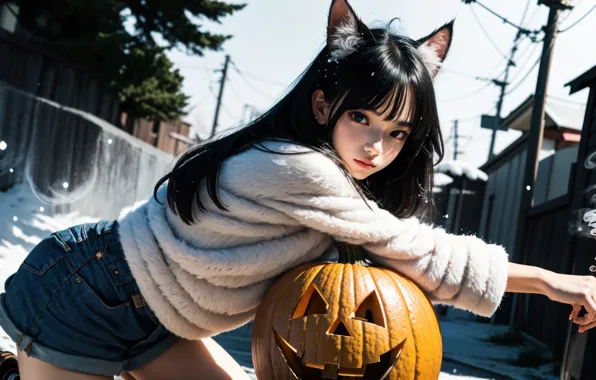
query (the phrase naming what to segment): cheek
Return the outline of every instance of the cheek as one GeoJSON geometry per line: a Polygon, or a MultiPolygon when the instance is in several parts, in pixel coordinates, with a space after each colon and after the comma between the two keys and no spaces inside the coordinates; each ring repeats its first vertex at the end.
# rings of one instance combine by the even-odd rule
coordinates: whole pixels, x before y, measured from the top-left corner
{"type": "Polygon", "coordinates": [[[384,147],[384,160],[386,163],[386,165],[389,165],[399,154],[403,146],[404,145],[396,145],[396,144],[392,142],[387,144],[388,146],[384,147]]]}
{"type": "Polygon", "coordinates": [[[348,152],[352,151],[355,146],[362,140],[362,128],[356,128],[348,122],[342,121],[340,120],[336,126],[333,135],[332,140],[332,144],[334,148],[338,153],[341,157],[344,152],[348,152]]]}

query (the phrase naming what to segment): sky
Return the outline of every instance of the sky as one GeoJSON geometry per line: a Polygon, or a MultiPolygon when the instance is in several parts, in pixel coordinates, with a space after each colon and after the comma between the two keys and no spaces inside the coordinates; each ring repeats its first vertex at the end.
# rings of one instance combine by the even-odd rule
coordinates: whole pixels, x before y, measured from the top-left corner
{"type": "MultiPolygon", "coordinates": [[[[208,31],[233,35],[221,52],[206,52],[203,57],[186,55],[183,51],[170,51],[169,56],[185,78],[183,90],[190,98],[189,112],[185,119],[202,138],[209,136],[213,122],[220,75],[225,57],[228,53],[233,63],[228,71],[218,125],[218,132],[237,125],[248,115],[246,105],[265,111],[281,96],[324,46],[326,35],[326,25],[330,0],[247,0],[247,7],[233,15],[222,19],[222,24],[206,22],[202,26],[208,31]]],[[[480,128],[480,114],[493,114],[500,90],[497,86],[472,78],[476,76],[502,79],[502,73],[517,30],[477,4],[468,5],[458,0],[350,0],[355,12],[370,26],[383,26],[394,17],[400,19],[393,24],[399,32],[416,39],[427,35],[446,22],[455,19],[453,42],[442,72],[434,79],[441,126],[445,140],[451,134],[454,120],[458,120],[459,146],[463,153],[459,158],[477,166],[485,162],[488,155],[491,131],[480,128]]],[[[587,103],[587,89],[571,96],[565,84],[596,65],[596,49],[591,48],[596,30],[596,9],[578,24],[558,35],[555,45],[547,94],[571,103],[587,103]]],[[[534,92],[538,69],[535,63],[542,51],[542,43],[532,43],[527,38],[519,44],[514,66],[510,73],[510,93],[505,96],[502,111],[503,118],[534,92]]],[[[482,4],[516,24],[532,30],[541,29],[546,23],[549,9],[535,0],[481,0],[482,4]]],[[[561,13],[560,30],[570,26],[596,5],[596,0],[570,0],[575,9],[561,13]]],[[[497,133],[496,153],[520,136],[517,130],[497,133]]],[[[448,159],[453,155],[453,138],[445,148],[448,159]]]]}

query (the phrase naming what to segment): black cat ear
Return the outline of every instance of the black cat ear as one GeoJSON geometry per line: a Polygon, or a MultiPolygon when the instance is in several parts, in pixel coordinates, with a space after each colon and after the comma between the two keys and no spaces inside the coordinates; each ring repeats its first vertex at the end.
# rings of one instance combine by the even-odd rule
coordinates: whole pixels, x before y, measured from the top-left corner
{"type": "Polygon", "coordinates": [[[371,33],[368,27],[363,23],[359,19],[350,5],[346,0],[333,0],[329,12],[327,32],[327,46],[331,56],[335,58],[343,58],[356,51],[358,47],[364,42],[364,37],[365,33],[371,33]]]}
{"type": "Polygon", "coordinates": [[[448,52],[452,41],[454,21],[451,21],[433,32],[429,35],[417,41],[419,45],[417,49],[423,60],[425,65],[433,78],[437,75],[448,52]]]}

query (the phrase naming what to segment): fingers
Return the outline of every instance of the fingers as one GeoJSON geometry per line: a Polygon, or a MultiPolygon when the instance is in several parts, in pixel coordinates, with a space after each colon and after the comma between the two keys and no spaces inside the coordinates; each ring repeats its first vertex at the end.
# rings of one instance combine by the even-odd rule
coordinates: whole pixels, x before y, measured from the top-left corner
{"type": "Polygon", "coordinates": [[[577,303],[572,304],[573,308],[568,319],[571,320],[577,317],[579,313],[582,309],[581,305],[580,305],[577,303]]]}
{"type": "Polygon", "coordinates": [[[596,326],[596,321],[593,321],[593,322],[586,324],[588,325],[580,326],[578,330],[579,333],[583,333],[583,332],[588,330],[596,326]]]}
{"type": "Polygon", "coordinates": [[[586,297],[586,298],[583,305],[589,313],[596,313],[596,303],[594,300],[594,296],[595,295],[591,294],[586,297]]]}
{"type": "Polygon", "coordinates": [[[586,325],[594,321],[596,314],[596,313],[590,312],[591,313],[587,313],[582,317],[575,317],[573,321],[575,323],[581,325],[586,325]]]}

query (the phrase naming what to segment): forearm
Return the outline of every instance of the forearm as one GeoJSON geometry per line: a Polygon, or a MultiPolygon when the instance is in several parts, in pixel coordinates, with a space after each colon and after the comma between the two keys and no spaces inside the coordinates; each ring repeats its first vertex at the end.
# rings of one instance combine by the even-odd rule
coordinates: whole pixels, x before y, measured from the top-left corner
{"type": "Polygon", "coordinates": [[[518,264],[513,263],[509,263],[508,272],[508,279],[506,292],[519,293],[546,294],[547,283],[546,282],[546,275],[548,271],[538,267],[518,264]]]}

